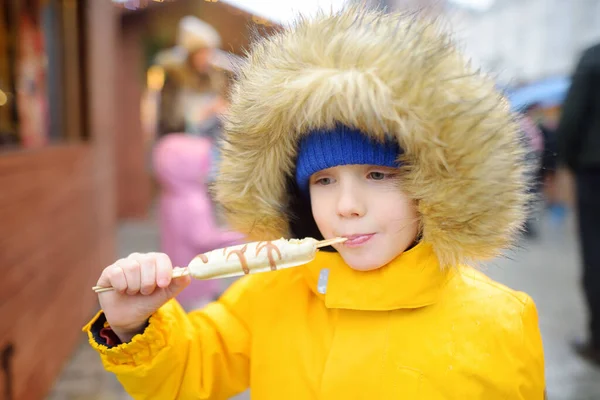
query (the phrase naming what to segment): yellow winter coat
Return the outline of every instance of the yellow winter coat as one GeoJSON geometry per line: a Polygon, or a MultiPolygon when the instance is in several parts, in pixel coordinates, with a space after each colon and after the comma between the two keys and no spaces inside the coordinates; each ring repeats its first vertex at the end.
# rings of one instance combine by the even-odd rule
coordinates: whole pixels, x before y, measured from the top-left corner
{"type": "Polygon", "coordinates": [[[378,271],[356,272],[347,267],[337,253],[318,253],[317,259],[307,266],[245,277],[232,286],[220,300],[203,310],[186,314],[174,300],[166,304],[151,319],[145,334],[136,336],[130,343],[109,349],[97,344],[90,332],[90,342],[101,354],[105,368],[115,373],[129,394],[136,399],[225,399],[250,387],[254,399],[346,399],[435,399],[530,400],[543,399],[544,385],[543,355],[535,305],[527,295],[509,289],[468,268],[441,270],[430,246],[421,243],[378,271]],[[329,269],[327,285],[317,285],[323,269],[329,269]]]}

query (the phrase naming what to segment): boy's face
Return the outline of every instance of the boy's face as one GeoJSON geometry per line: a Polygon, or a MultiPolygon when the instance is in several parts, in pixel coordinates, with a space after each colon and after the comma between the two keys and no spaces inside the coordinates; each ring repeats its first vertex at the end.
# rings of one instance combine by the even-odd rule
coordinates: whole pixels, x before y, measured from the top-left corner
{"type": "Polygon", "coordinates": [[[310,179],[310,195],[313,216],[320,231],[325,239],[337,237],[348,237],[349,241],[334,246],[348,265],[355,270],[366,271],[376,269],[390,262],[410,246],[416,238],[418,227],[418,219],[415,203],[402,192],[396,169],[369,165],[346,165],[329,168],[313,174],[310,179]]]}

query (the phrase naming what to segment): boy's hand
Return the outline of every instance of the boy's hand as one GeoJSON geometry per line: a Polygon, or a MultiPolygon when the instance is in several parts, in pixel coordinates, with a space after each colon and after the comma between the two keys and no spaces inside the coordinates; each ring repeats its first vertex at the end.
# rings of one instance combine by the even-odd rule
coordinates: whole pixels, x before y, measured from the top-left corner
{"type": "Polygon", "coordinates": [[[117,261],[105,269],[99,279],[97,285],[115,287],[114,291],[99,293],[99,301],[108,322],[112,329],[123,343],[130,341],[132,337],[141,332],[150,316],[169,300],[177,295],[190,284],[192,278],[188,276],[172,279],[172,263],[167,255],[160,253],[152,253],[144,254],[134,253],[128,257],[117,261]]]}

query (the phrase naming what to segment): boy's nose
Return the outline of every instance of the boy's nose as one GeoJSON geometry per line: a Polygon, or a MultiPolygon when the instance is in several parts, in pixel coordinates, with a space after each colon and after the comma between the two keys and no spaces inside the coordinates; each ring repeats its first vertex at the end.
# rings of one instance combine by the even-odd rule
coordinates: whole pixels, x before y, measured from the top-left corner
{"type": "Polygon", "coordinates": [[[353,188],[349,185],[344,185],[347,187],[342,187],[340,191],[338,200],[337,211],[339,216],[345,218],[351,218],[362,217],[366,212],[366,207],[363,200],[361,195],[353,188]]]}

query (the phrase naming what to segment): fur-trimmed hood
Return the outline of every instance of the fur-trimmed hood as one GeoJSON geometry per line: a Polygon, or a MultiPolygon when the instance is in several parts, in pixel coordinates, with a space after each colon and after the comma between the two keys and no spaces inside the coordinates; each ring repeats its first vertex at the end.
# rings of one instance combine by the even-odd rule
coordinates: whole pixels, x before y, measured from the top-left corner
{"type": "Polygon", "coordinates": [[[246,64],[240,68],[227,121],[220,173],[215,186],[217,199],[223,206],[233,228],[258,239],[275,238],[289,235],[289,198],[287,184],[294,172],[298,138],[312,129],[330,128],[339,123],[358,129],[378,139],[389,133],[397,139],[404,151],[402,158],[403,190],[417,202],[421,218],[422,240],[432,245],[443,267],[493,257],[510,244],[522,223],[528,198],[526,194],[524,152],[517,122],[506,99],[495,89],[494,81],[473,69],[438,23],[423,15],[387,14],[352,5],[339,13],[299,19],[293,26],[253,44],[246,64]]]}

